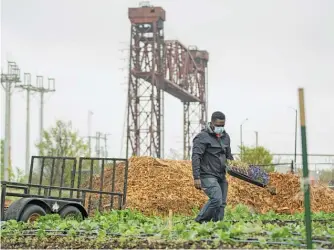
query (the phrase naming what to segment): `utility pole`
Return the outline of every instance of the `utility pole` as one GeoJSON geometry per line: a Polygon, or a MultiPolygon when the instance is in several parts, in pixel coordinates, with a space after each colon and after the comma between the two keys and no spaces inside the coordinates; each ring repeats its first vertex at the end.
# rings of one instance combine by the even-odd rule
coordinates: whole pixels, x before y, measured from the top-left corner
{"type": "Polygon", "coordinates": [[[92,117],[94,113],[90,110],[88,112],[88,136],[89,152],[89,157],[91,157],[91,142],[92,134],[91,136],[92,122],[92,117]]]}
{"type": "Polygon", "coordinates": [[[104,134],[104,139],[103,137],[104,143],[104,157],[108,157],[108,152],[107,141],[107,137],[112,134],[104,134]]]}
{"type": "Polygon", "coordinates": [[[95,149],[96,155],[96,157],[107,157],[107,136],[112,135],[110,134],[104,134],[101,132],[96,132],[96,136],[92,136],[90,137],[96,139],[95,149]],[[104,142],[104,147],[102,147],[101,142],[102,139],[104,142]],[[102,153],[103,151],[103,155],[102,153]]]}
{"type": "Polygon", "coordinates": [[[16,63],[14,62],[8,61],[8,67],[7,74],[1,73],[1,84],[5,91],[6,95],[5,102],[6,100],[5,109],[5,130],[4,153],[4,173],[3,180],[5,181],[9,181],[9,172],[11,159],[10,155],[11,139],[11,103],[12,85],[17,83],[20,82],[20,70],[16,63]]]}
{"type": "MultiPolygon", "coordinates": [[[[43,76],[36,76],[36,87],[37,87],[35,91],[40,93],[40,142],[42,142],[43,138],[43,129],[44,111],[44,94],[47,93],[51,92],[55,92],[55,79],[53,78],[48,78],[48,82],[47,86],[44,86],[43,81],[43,76]]],[[[41,150],[39,153],[40,157],[41,155],[41,150]]]]}
{"type": "Polygon", "coordinates": [[[107,144],[107,134],[105,134],[104,141],[105,141],[104,146],[104,157],[108,157],[107,144]]]}
{"type": "Polygon", "coordinates": [[[242,160],[243,143],[242,136],[243,132],[242,128],[244,123],[249,120],[248,119],[247,117],[240,125],[240,160],[242,160]]]}
{"type": "Polygon", "coordinates": [[[26,151],[25,168],[25,172],[26,176],[29,172],[30,166],[30,96],[31,92],[38,92],[38,88],[32,85],[31,84],[31,74],[29,73],[24,73],[24,83],[16,86],[18,88],[22,88],[20,89],[26,90],[27,95],[26,106],[26,151]]]}
{"type": "Polygon", "coordinates": [[[112,134],[104,134],[101,132],[96,132],[96,135],[94,136],[88,136],[84,138],[89,138],[90,140],[95,139],[95,153],[97,158],[102,157],[107,157],[108,155],[108,149],[107,142],[108,138],[107,137],[112,134]],[[101,141],[102,139],[104,142],[103,144],[101,141]]]}
{"type": "Polygon", "coordinates": [[[258,145],[258,131],[253,131],[255,132],[256,140],[256,144],[255,144],[257,149],[258,145]]]}
{"type": "Polygon", "coordinates": [[[100,143],[101,134],[100,132],[96,132],[96,138],[95,136],[96,142],[96,148],[95,146],[96,155],[99,159],[100,156],[100,148],[101,150],[100,143]]]}

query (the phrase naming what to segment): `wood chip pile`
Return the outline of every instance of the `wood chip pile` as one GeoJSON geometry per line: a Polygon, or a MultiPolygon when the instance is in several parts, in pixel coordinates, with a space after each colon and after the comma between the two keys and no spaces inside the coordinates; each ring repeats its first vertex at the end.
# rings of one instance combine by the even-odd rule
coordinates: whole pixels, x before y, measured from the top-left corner
{"type": "MultiPolygon", "coordinates": [[[[206,195],[201,191],[195,189],[193,185],[191,161],[162,160],[149,157],[131,157],[128,175],[127,202],[126,207],[141,211],[145,214],[156,214],[163,215],[167,214],[170,208],[175,213],[186,215],[192,215],[192,208],[201,207],[207,200],[206,195]]],[[[231,176],[227,176],[229,184],[228,197],[228,204],[235,205],[241,203],[249,206],[257,212],[264,213],[272,210],[278,213],[291,213],[303,211],[303,195],[298,175],[288,174],[270,173],[270,185],[276,187],[277,195],[272,195],[265,189],[247,183],[231,176]]],[[[311,187],[311,202],[313,211],[334,212],[334,190],[319,185],[311,187]]],[[[119,164],[116,168],[116,180],[115,191],[122,192],[124,180],[124,165],[119,164]]],[[[112,168],[106,170],[104,180],[104,191],[111,191],[112,168]]],[[[100,186],[100,176],[94,176],[94,189],[99,190],[100,186]]],[[[105,197],[103,201],[103,207],[106,208],[110,207],[110,197],[105,197]]]]}

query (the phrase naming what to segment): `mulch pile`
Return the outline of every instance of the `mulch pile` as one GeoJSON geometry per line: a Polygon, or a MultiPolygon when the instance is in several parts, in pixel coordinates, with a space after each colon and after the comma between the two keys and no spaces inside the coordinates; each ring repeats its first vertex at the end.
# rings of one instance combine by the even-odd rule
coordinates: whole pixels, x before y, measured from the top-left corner
{"type": "MultiPolygon", "coordinates": [[[[176,214],[191,215],[193,208],[200,207],[208,200],[203,192],[194,188],[193,183],[191,161],[162,160],[149,157],[132,157],[130,160],[128,175],[127,200],[126,207],[132,209],[138,210],[148,215],[167,215],[170,209],[176,214]]],[[[234,205],[242,203],[249,206],[257,212],[264,213],[272,210],[278,213],[293,213],[303,211],[303,195],[299,177],[292,174],[271,173],[269,186],[276,187],[277,195],[271,195],[266,189],[258,187],[233,177],[227,176],[229,184],[228,197],[228,204],[234,205]]],[[[311,197],[312,211],[334,212],[334,191],[324,186],[319,185],[311,186],[311,197]]],[[[116,167],[116,179],[115,192],[123,192],[124,174],[124,165],[118,164],[116,167]]],[[[106,169],[104,180],[104,191],[111,191],[113,167],[106,169]]],[[[98,191],[100,187],[100,176],[95,176],[93,182],[93,188],[98,191]]],[[[103,208],[110,208],[110,196],[103,197],[103,208]]],[[[98,206],[97,199],[91,197],[91,202],[93,201],[93,207],[98,206]]],[[[115,198],[114,206],[117,206],[117,199],[115,198]]]]}

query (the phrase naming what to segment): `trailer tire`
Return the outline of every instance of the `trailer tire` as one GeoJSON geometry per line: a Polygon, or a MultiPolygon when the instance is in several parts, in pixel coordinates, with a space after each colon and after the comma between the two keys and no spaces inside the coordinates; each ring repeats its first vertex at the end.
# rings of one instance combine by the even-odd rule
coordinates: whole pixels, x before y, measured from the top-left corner
{"type": "Polygon", "coordinates": [[[83,216],[81,212],[77,207],[69,205],[69,206],[64,207],[60,212],[60,216],[64,219],[70,219],[79,220],[79,221],[83,220],[83,216]]]}
{"type": "Polygon", "coordinates": [[[20,221],[28,222],[30,223],[36,221],[39,217],[44,216],[46,215],[46,211],[40,206],[35,204],[30,204],[26,206],[21,214],[20,219],[20,221]]]}

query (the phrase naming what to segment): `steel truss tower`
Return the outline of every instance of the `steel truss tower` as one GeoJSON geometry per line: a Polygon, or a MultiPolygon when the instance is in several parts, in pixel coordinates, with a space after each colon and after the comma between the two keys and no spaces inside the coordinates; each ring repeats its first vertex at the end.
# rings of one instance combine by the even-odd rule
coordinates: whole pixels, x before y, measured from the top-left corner
{"type": "Polygon", "coordinates": [[[164,31],[165,11],[160,7],[145,6],[138,8],[130,8],[128,13],[131,24],[130,58],[129,69],[128,100],[127,135],[127,156],[136,155],[148,155],[159,158],[163,156],[164,132],[163,125],[164,109],[163,96],[165,92],[177,98],[183,103],[184,111],[184,158],[188,160],[190,156],[192,139],[196,133],[198,133],[207,120],[207,64],[209,57],[208,52],[199,50],[195,47],[186,47],[176,40],[164,40],[164,31]]]}

